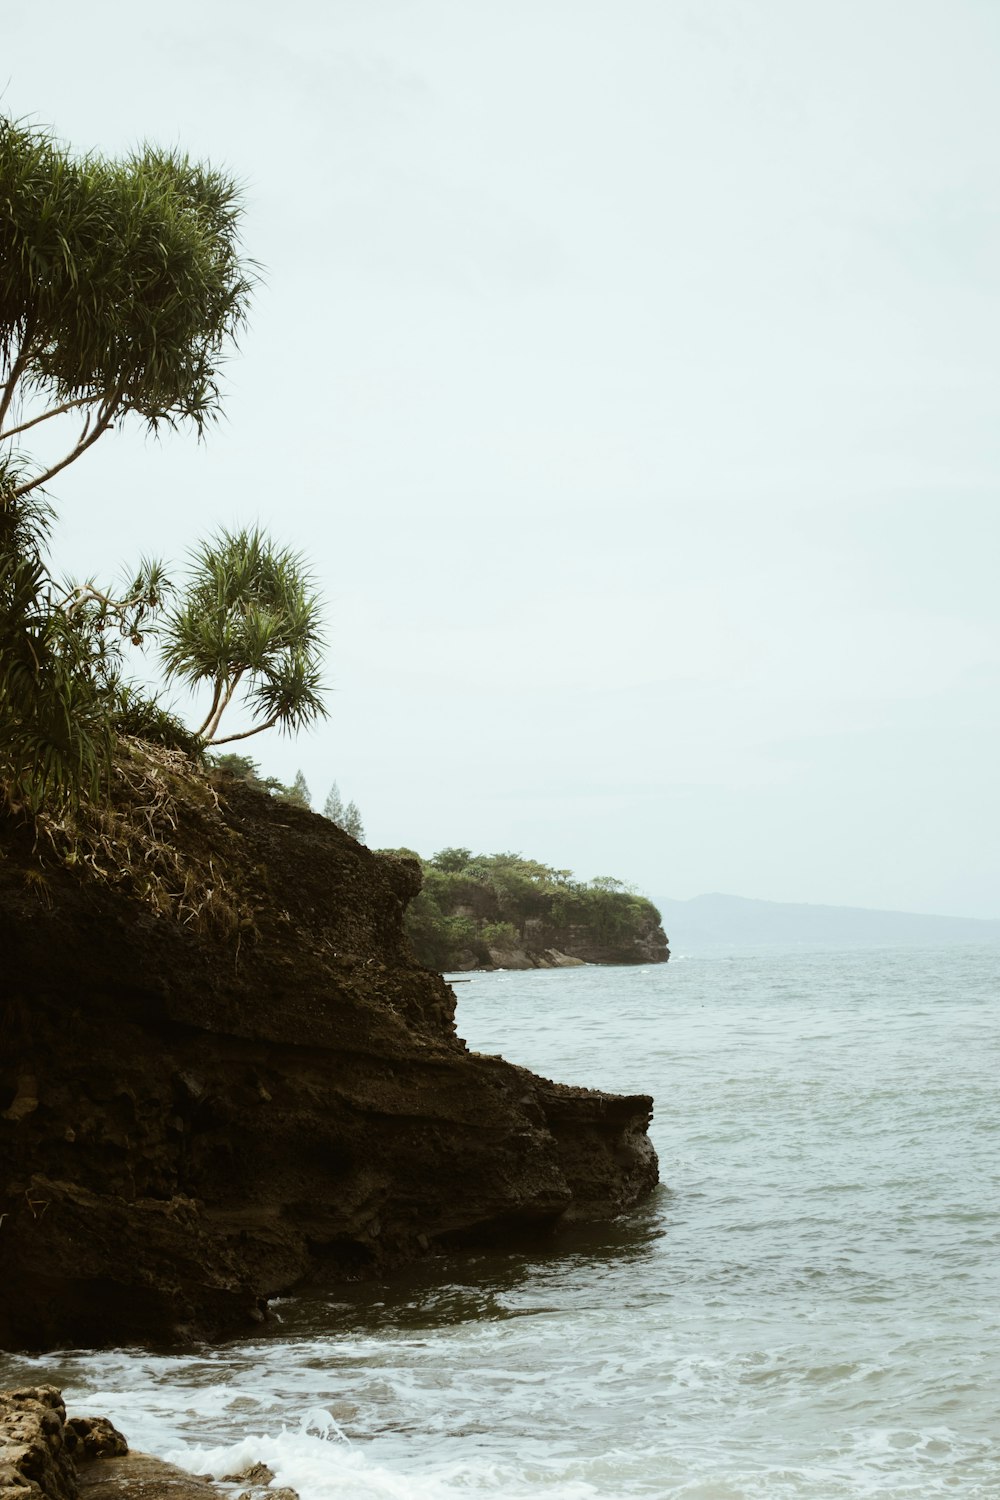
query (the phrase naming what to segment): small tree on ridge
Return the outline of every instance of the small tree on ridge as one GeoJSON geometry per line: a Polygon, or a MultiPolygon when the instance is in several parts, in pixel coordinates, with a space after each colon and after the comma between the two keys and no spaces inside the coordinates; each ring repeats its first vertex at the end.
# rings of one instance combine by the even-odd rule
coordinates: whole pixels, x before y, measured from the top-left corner
{"type": "Polygon", "coordinates": [[[223,530],[193,553],[193,576],[160,626],[162,658],[168,674],[194,688],[206,681],[213,691],[207,715],[196,732],[205,745],[227,744],[277,726],[292,733],[327,715],[320,677],[320,654],[323,644],[320,600],[300,554],[276,547],[259,527],[232,532],[223,530]],[[250,729],[220,736],[221,719],[237,695],[256,720],[250,729]]]}

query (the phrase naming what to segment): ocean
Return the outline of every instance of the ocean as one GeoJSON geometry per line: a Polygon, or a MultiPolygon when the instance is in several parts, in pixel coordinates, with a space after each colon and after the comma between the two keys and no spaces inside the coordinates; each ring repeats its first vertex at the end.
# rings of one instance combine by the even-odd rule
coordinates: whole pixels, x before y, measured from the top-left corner
{"type": "Polygon", "coordinates": [[[73,1412],[109,1415],[135,1446],[220,1477],[260,1458],[308,1500],[473,1500],[480,1496],[562,1500],[619,1500],[642,1495],[708,1500],[1000,1497],[1000,950],[993,946],[926,949],[678,954],[668,966],[483,974],[456,988],[460,1032],[476,1050],[500,1053],[557,1080],[655,1096],[654,1140],[660,1156],[662,1187],[626,1220],[576,1231],[526,1252],[427,1260],[390,1285],[340,1288],[275,1303],[272,1323],[239,1342],[168,1355],[129,1350],[0,1357],[0,1384],[59,1383],[73,1412]]]}

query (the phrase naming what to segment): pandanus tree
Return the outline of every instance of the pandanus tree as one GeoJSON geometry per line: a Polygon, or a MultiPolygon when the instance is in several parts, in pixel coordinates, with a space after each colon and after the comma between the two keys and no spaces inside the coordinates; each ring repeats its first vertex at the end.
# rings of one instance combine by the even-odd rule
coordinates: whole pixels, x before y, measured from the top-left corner
{"type": "Polygon", "coordinates": [[[47,518],[41,490],[121,421],[136,421],[151,431],[189,423],[200,437],[221,411],[220,366],[245,323],[254,268],[240,253],[238,234],[242,210],[237,186],[229,176],[179,154],[146,147],[119,160],[91,154],[75,158],[44,129],[0,118],[0,779],[12,799],[36,806],[39,799],[73,795],[94,782],[111,754],[106,702],[100,693],[115,681],[106,644],[109,623],[135,635],[141,616],[161,603],[160,579],[146,573],[119,598],[90,586],[68,593],[55,585],[43,560],[47,518]],[[44,457],[32,457],[25,448],[42,448],[44,457]]]}
{"type": "Polygon", "coordinates": [[[204,543],[192,555],[191,579],[166,612],[159,628],[163,661],[169,676],[195,688],[206,683],[212,692],[206,715],[196,732],[205,745],[217,745],[243,739],[276,726],[293,733],[326,714],[321,685],[322,618],[321,602],[300,553],[276,546],[260,528],[221,532],[204,543]],[[222,717],[235,701],[251,715],[251,727],[220,735],[222,717]]]}
{"type": "Polygon", "coordinates": [[[43,425],[76,423],[60,450],[37,463],[23,462],[14,497],[45,484],[124,418],[133,418],[151,430],[190,422],[200,436],[221,411],[219,369],[245,322],[254,269],[239,253],[238,232],[242,211],[238,187],[229,176],[174,152],[147,147],[118,161],[93,154],[75,159],[43,129],[0,119],[0,445],[20,442],[43,425]]]}

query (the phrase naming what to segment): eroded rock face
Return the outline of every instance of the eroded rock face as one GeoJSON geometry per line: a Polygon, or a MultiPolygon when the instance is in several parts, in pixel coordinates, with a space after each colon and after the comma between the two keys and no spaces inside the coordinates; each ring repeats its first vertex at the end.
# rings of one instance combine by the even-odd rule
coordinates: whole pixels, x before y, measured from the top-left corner
{"type": "Polygon", "coordinates": [[[502,1061],[470,1054],[454,1029],[454,996],[439,976],[417,967],[402,935],[402,913],[420,878],[413,865],[371,854],[325,820],[231,782],[218,799],[186,799],[176,813],[170,838],[211,864],[253,917],[225,935],[154,912],[126,883],[102,883],[50,859],[41,871],[25,830],[0,822],[0,1283],[0,1348],[163,1340],[237,1332],[266,1315],[266,1300],[314,1274],[347,1278],[382,1274],[433,1247],[479,1237],[497,1241],[572,1219],[610,1217],[630,1207],[657,1182],[656,1159],[646,1133],[653,1101],[561,1088],[502,1061]]]}

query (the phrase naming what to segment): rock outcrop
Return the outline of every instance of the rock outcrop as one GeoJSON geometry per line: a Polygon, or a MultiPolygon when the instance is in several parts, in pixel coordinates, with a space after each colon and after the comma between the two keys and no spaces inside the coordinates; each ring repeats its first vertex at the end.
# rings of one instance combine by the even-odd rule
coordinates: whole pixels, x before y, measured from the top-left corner
{"type": "Polygon", "coordinates": [[[76,1500],[78,1487],[76,1469],[72,1455],[74,1436],[66,1427],[66,1411],[60,1393],[52,1387],[43,1386],[21,1390],[0,1392],[0,1500],[69,1500],[76,1500]]]}
{"type": "MultiPolygon", "coordinates": [[[[105,1418],[68,1418],[60,1391],[50,1386],[43,1386],[11,1391],[0,1391],[0,1500],[108,1500],[219,1500],[226,1493],[207,1480],[151,1456],[130,1452],[126,1438],[105,1418]]],[[[255,1486],[250,1500],[299,1500],[294,1491],[255,1486]]]]}
{"type": "MultiPolygon", "coordinates": [[[[599,938],[592,929],[579,925],[558,926],[539,919],[527,919],[520,942],[510,948],[490,948],[491,967],[498,969],[563,968],[590,964],[607,965],[641,965],[668,962],[670,954],[668,941],[654,911],[637,931],[617,940],[599,938]]],[[[481,966],[471,953],[460,966],[464,971],[481,966]]]]}
{"type": "Polygon", "coordinates": [[[267,1300],[310,1277],[337,1279],[385,1274],[419,1254],[480,1239],[496,1242],[550,1229],[565,1220],[614,1217],[650,1190],[658,1175],[647,1131],[653,1101],[558,1086],[503,1061],[470,1053],[455,1032],[453,994],[439,976],[417,966],[402,934],[402,914],[420,879],[415,865],[370,853],[321,817],[279,803],[237,781],[215,784],[174,764],[150,804],[148,846],[68,840],[0,817],[0,1348],[184,1339],[237,1332],[266,1316],[267,1300]]]}

